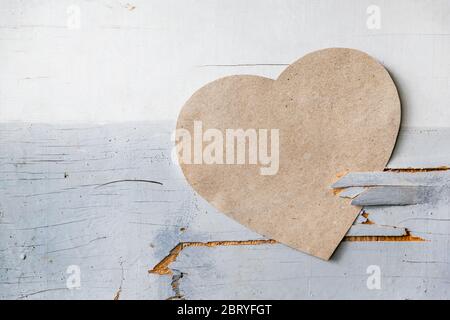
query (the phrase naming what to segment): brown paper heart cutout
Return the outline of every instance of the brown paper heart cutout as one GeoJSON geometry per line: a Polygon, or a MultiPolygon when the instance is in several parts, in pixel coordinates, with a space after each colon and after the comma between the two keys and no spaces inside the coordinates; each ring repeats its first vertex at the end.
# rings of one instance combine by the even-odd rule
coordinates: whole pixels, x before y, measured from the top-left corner
{"type": "MultiPolygon", "coordinates": [[[[258,233],[294,248],[324,259],[328,260],[358,215],[359,209],[351,206],[350,201],[335,196],[330,187],[340,173],[351,171],[369,171],[382,170],[388,161],[394,147],[399,128],[401,111],[399,97],[394,83],[384,67],[367,54],[353,49],[333,48],[318,51],[308,54],[292,64],[275,80],[257,76],[239,75],[222,78],[212,82],[199,89],[185,104],[178,118],[177,129],[191,134],[191,144],[182,144],[192,158],[205,152],[216,157],[214,164],[207,164],[200,159],[189,161],[184,158],[179,159],[183,173],[196,192],[225,214],[258,233]],[[270,167],[262,156],[254,163],[250,159],[261,154],[250,151],[251,141],[265,141],[261,138],[266,132],[266,155],[270,154],[271,148],[276,145],[276,137],[269,134],[278,128],[278,169],[274,175],[261,174],[261,169],[270,167]],[[228,148],[236,153],[234,163],[226,161],[227,143],[226,129],[239,129],[256,131],[257,137],[249,133],[246,142],[245,164],[237,161],[238,140],[228,148]],[[222,138],[216,135],[202,136],[209,129],[223,133],[222,138]],[[222,156],[224,164],[218,159],[222,156]]],[[[275,155],[272,160],[272,174],[277,168],[275,155]]],[[[178,137],[177,144],[190,139],[178,137]]],[[[178,149],[180,158],[186,156],[178,149]]]]}

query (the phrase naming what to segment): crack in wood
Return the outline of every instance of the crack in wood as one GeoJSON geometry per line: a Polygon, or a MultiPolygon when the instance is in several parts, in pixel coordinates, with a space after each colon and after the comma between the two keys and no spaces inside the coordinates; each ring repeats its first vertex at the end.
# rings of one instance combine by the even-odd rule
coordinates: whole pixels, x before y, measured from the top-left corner
{"type": "Polygon", "coordinates": [[[96,188],[98,188],[113,184],[117,183],[130,182],[134,182],[147,183],[154,184],[163,185],[163,183],[158,181],[142,179],[123,179],[119,180],[116,180],[101,184],[95,187],[96,188]]]}
{"type": "MultiPolygon", "coordinates": [[[[169,254],[166,256],[151,269],[148,272],[152,274],[165,275],[173,275],[173,271],[169,266],[174,262],[175,262],[181,252],[188,247],[205,247],[228,246],[245,246],[254,245],[275,244],[279,243],[271,238],[267,240],[253,240],[231,241],[221,241],[199,242],[179,242],[174,248],[170,250],[169,254]]],[[[413,236],[409,230],[405,229],[406,234],[398,236],[345,236],[343,241],[354,242],[385,242],[383,241],[392,242],[422,242],[427,241],[421,237],[413,236]]],[[[180,279],[176,279],[177,282],[180,279]]]]}
{"type": "Polygon", "coordinates": [[[169,268],[170,264],[174,262],[183,249],[190,247],[204,247],[227,246],[250,245],[254,245],[273,244],[278,243],[272,239],[266,240],[254,240],[232,241],[221,241],[199,242],[181,242],[177,244],[174,248],[170,250],[169,254],[165,257],[150,270],[147,272],[162,275],[169,275],[173,274],[172,270],[169,268]]]}
{"type": "Polygon", "coordinates": [[[125,278],[124,279],[124,274],[123,261],[120,261],[121,273],[121,279],[119,287],[114,297],[114,300],[119,300],[122,292],[123,283],[125,278]]]}
{"type": "Polygon", "coordinates": [[[450,170],[450,167],[444,166],[439,166],[441,167],[423,168],[385,168],[384,171],[387,172],[400,172],[409,173],[428,172],[443,171],[447,171],[450,170]]]}
{"type": "Polygon", "coordinates": [[[356,242],[372,242],[370,241],[377,242],[423,242],[428,241],[420,237],[414,236],[413,236],[409,230],[405,228],[406,235],[396,236],[346,236],[343,241],[356,242]]]}

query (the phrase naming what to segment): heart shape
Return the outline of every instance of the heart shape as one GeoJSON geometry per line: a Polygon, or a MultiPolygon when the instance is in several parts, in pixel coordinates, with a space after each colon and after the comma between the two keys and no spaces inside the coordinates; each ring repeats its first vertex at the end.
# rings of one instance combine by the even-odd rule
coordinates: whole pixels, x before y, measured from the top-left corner
{"type": "Polygon", "coordinates": [[[181,110],[176,129],[185,129],[194,135],[194,121],[201,121],[203,130],[213,128],[223,132],[231,128],[279,129],[279,168],[275,175],[262,175],[258,164],[193,164],[180,160],[180,165],[187,180],[200,195],[225,214],[260,234],[320,258],[328,260],[356,218],[359,209],[349,205],[349,201],[335,196],[329,187],[340,173],[351,171],[368,171],[383,170],[391,155],[399,129],[401,109],[398,94],[394,83],[384,67],[367,54],[357,50],[342,48],[330,48],[308,54],[287,67],[276,80],[255,76],[239,75],[222,78],[205,85],[190,98],[181,110]]]}

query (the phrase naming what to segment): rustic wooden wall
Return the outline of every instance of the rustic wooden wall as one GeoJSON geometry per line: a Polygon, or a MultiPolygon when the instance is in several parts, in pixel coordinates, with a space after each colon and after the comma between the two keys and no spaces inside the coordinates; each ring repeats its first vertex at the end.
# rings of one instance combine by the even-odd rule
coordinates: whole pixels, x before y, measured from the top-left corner
{"type": "MultiPolygon", "coordinates": [[[[309,51],[330,46],[354,47],[377,57],[389,70],[399,87],[403,109],[402,131],[389,168],[436,168],[450,165],[450,40],[450,3],[446,1],[286,1],[112,1],[3,1],[0,12],[0,299],[76,298],[129,299],[208,298],[450,298],[450,224],[449,195],[444,191],[438,201],[421,205],[365,208],[330,262],[325,262],[264,238],[227,218],[195,195],[172,160],[170,136],[180,107],[198,87],[218,77],[233,74],[251,74],[276,77],[285,66],[309,51]],[[380,9],[381,29],[368,29],[366,8],[376,4],[380,9]],[[380,289],[370,285],[373,270],[380,270],[380,289]],[[79,272],[80,283],[71,282],[79,272]]],[[[442,170],[428,174],[448,178],[448,171],[442,170]]]]}

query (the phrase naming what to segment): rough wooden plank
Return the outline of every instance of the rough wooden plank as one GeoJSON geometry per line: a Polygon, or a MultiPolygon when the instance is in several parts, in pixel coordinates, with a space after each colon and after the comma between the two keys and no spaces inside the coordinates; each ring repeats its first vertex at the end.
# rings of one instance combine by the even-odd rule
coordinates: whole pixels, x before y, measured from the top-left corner
{"type": "MultiPolygon", "coordinates": [[[[370,221],[373,231],[382,226],[403,228],[427,240],[421,243],[343,242],[331,263],[324,263],[281,245],[245,246],[188,247],[171,266],[176,278],[146,273],[182,241],[258,240],[263,238],[220,214],[192,192],[170,159],[171,144],[167,136],[175,125],[148,123],[136,125],[70,125],[62,126],[1,124],[0,132],[0,298],[61,298],[139,298],[143,299],[175,297],[202,298],[449,298],[449,204],[445,197],[436,203],[399,207],[370,207],[357,218],[356,225],[370,221]],[[66,286],[67,266],[75,264],[81,268],[81,289],[69,291],[66,286]],[[368,265],[379,265],[382,278],[382,290],[369,290],[366,285],[368,265]],[[112,180],[154,179],[163,183],[162,187],[141,183],[116,183],[98,187],[112,180]]],[[[403,107],[403,123],[396,149],[388,166],[392,168],[424,168],[450,166],[448,90],[450,41],[449,1],[424,2],[404,0],[380,4],[383,25],[379,31],[366,29],[367,4],[356,0],[345,4],[327,0],[265,3],[262,7],[258,1],[235,2],[224,13],[222,1],[174,3],[163,1],[133,1],[133,8],[113,0],[90,2],[73,0],[68,4],[80,7],[81,28],[68,28],[67,3],[58,1],[24,7],[22,2],[2,1],[0,33],[0,82],[1,120],[66,121],[150,120],[175,119],[180,107],[197,88],[218,77],[234,74],[252,74],[275,77],[291,62],[307,52],[329,46],[353,47],[366,51],[378,59],[389,69],[399,89],[403,107]],[[248,20],[248,7],[256,9],[248,20]]]]}
{"type": "MultiPolygon", "coordinates": [[[[448,279],[448,224],[450,220],[447,201],[403,207],[372,207],[363,211],[348,235],[360,237],[402,236],[405,230],[424,239],[425,243],[407,242],[402,244],[374,241],[370,242],[344,243],[330,263],[323,264],[304,254],[278,244],[255,246],[250,245],[194,247],[185,248],[169,267],[175,273],[165,276],[147,273],[180,243],[261,240],[265,239],[221,214],[193,192],[171,159],[171,123],[133,123],[117,125],[68,125],[0,124],[0,146],[2,153],[0,160],[0,244],[0,297],[9,299],[62,298],[83,298],[128,299],[167,298],[175,295],[171,285],[173,275],[186,274],[178,279],[180,292],[187,297],[232,297],[231,292],[237,292],[240,297],[309,297],[310,292],[302,285],[309,283],[314,297],[351,296],[351,289],[363,285],[367,264],[376,262],[390,272],[386,280],[393,286],[400,285],[397,297],[429,297],[448,294],[442,287],[448,279]],[[66,286],[67,268],[71,265],[79,265],[81,272],[81,289],[68,290],[66,286]],[[428,295],[419,290],[407,291],[413,286],[407,284],[408,274],[417,272],[414,284],[427,283],[428,295]],[[298,275],[299,264],[309,266],[320,264],[319,270],[305,269],[316,274],[310,278],[298,275]],[[218,278],[231,289],[211,293],[208,288],[223,288],[214,281],[218,278]],[[271,268],[282,270],[289,281],[274,277],[271,268]],[[318,279],[330,279],[331,292],[323,289],[327,282],[318,279]],[[143,182],[139,180],[160,181],[163,185],[143,182]],[[269,289],[269,284],[276,284],[277,290],[269,289]],[[285,285],[291,290],[276,291],[285,285]],[[240,281],[246,284],[247,289],[241,289],[240,281]],[[398,269],[387,265],[390,260],[398,269]],[[342,266],[336,274],[336,265],[342,266]],[[252,280],[256,273],[258,281],[252,280]],[[427,264],[429,269],[420,269],[427,264]],[[341,259],[348,261],[341,265],[341,259]]],[[[392,288],[385,292],[370,292],[362,296],[395,297],[392,288]]]]}
{"type": "Polygon", "coordinates": [[[427,202],[432,202],[438,196],[437,192],[437,188],[426,187],[418,186],[420,187],[402,186],[382,186],[380,187],[373,187],[369,188],[354,198],[351,203],[352,205],[361,206],[377,206],[383,205],[387,206],[406,205],[415,205],[427,202]]]}
{"type": "Polygon", "coordinates": [[[442,249],[436,250],[437,244],[428,242],[412,243],[364,243],[344,242],[339,248],[331,264],[299,254],[281,245],[275,245],[252,247],[240,246],[234,247],[188,248],[171,267],[183,273],[183,277],[179,283],[180,294],[186,299],[200,299],[206,297],[213,299],[227,298],[240,299],[250,298],[259,299],[296,299],[300,298],[317,299],[427,299],[448,297],[450,293],[448,265],[448,256],[442,249]],[[372,270],[379,270],[381,279],[380,289],[371,289],[367,285],[372,270]]]}
{"type": "Polygon", "coordinates": [[[398,236],[402,236],[407,235],[406,229],[401,227],[385,226],[380,226],[369,224],[357,224],[352,226],[352,227],[349,231],[346,236],[398,236]]]}
{"type": "Polygon", "coordinates": [[[450,171],[446,170],[418,171],[416,170],[409,170],[412,172],[363,172],[349,173],[331,186],[337,189],[340,197],[345,197],[353,199],[351,204],[358,206],[382,206],[405,205],[413,205],[445,201],[450,193],[450,171]]]}
{"type": "Polygon", "coordinates": [[[356,187],[387,186],[412,187],[425,186],[437,186],[439,187],[445,185],[450,184],[450,171],[446,170],[441,171],[421,172],[414,172],[414,174],[403,172],[351,172],[347,174],[334,183],[331,187],[337,189],[341,188],[356,187]]]}
{"type": "Polygon", "coordinates": [[[233,5],[225,6],[223,0],[180,2],[176,0],[133,0],[131,11],[126,3],[114,0],[91,1],[75,0],[69,2],[52,0],[38,5],[25,6],[22,2],[4,0],[2,4],[0,31],[0,77],[3,120],[62,121],[150,121],[176,118],[179,108],[194,91],[211,80],[231,74],[252,74],[275,77],[289,64],[308,52],[327,47],[351,47],[366,51],[385,65],[398,85],[403,106],[403,126],[421,131],[419,140],[406,138],[397,146],[403,151],[392,159],[391,165],[399,167],[436,164],[449,161],[446,134],[440,137],[425,127],[449,127],[450,117],[448,106],[450,95],[448,88],[450,43],[449,4],[447,0],[401,0],[379,3],[381,18],[381,29],[370,29],[367,25],[368,15],[367,10],[371,3],[353,0],[342,3],[331,0],[309,1],[265,1],[263,6],[259,0],[233,1],[233,5]],[[414,158],[404,152],[404,148],[415,148],[414,158]],[[74,12],[79,12],[80,25],[72,24],[78,19],[74,12]]]}
{"type": "MultiPolygon", "coordinates": [[[[450,141],[450,129],[447,124],[440,127],[410,127],[404,126],[401,128],[395,150],[387,166],[389,168],[433,168],[450,167],[450,151],[448,145],[448,141],[450,141]]],[[[403,106],[403,112],[407,106],[402,100],[403,106]]],[[[428,109],[424,107],[423,109],[428,109]]]]}

